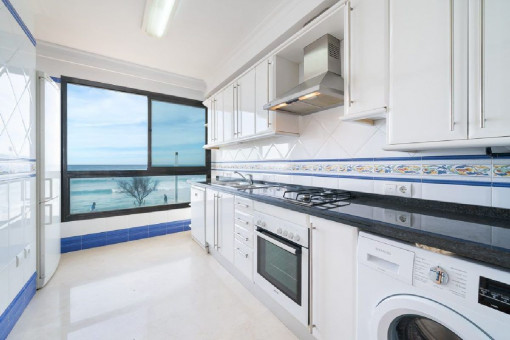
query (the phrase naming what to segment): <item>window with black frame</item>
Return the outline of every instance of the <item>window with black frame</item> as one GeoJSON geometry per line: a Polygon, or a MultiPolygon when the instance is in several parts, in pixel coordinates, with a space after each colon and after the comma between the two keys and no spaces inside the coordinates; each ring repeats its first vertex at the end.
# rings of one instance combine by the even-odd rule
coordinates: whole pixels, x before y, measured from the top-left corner
{"type": "Polygon", "coordinates": [[[203,149],[206,139],[206,109],[199,101],[136,90],[72,78],[62,77],[62,116],[63,120],[62,139],[63,144],[62,155],[62,208],[64,221],[128,214],[185,207],[190,203],[190,181],[204,180],[210,173],[209,152],[203,149]]]}

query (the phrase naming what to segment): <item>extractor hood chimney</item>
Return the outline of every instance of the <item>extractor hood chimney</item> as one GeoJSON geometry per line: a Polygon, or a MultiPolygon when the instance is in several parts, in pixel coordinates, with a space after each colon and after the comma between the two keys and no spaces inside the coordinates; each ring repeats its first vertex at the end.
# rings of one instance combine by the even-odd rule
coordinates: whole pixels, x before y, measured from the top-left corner
{"type": "Polygon", "coordinates": [[[268,110],[288,112],[303,115],[309,114],[337,106],[343,105],[344,99],[344,81],[340,74],[341,69],[340,50],[340,40],[328,34],[326,34],[314,42],[304,48],[304,81],[300,84],[276,99],[265,105],[264,109],[268,110]]]}

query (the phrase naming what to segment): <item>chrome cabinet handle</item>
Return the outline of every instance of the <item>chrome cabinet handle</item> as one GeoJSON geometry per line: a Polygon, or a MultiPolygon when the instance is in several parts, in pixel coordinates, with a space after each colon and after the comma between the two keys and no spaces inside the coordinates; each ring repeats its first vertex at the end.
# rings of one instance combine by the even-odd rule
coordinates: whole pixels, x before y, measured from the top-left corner
{"type": "Polygon", "coordinates": [[[237,232],[236,234],[240,236],[245,239],[246,242],[250,240],[249,239],[248,237],[244,237],[241,233],[237,232]]]}
{"type": "Polygon", "coordinates": [[[485,128],[485,124],[484,89],[484,77],[485,69],[484,65],[485,53],[485,45],[484,41],[485,27],[484,13],[485,9],[485,0],[480,0],[480,25],[479,29],[480,35],[479,39],[480,57],[480,106],[479,110],[480,120],[480,128],[485,128]]]}
{"type": "MultiPolygon", "coordinates": [[[[270,60],[268,60],[267,65],[267,102],[269,102],[270,94],[270,89],[269,91],[270,85],[270,69],[272,64],[270,60]]],[[[270,110],[266,110],[267,112],[267,127],[268,129],[271,125],[270,118],[270,110]]]]}
{"type": "Polygon", "coordinates": [[[313,329],[315,326],[313,323],[313,231],[316,229],[311,222],[310,226],[309,237],[309,279],[309,307],[308,305],[309,313],[309,323],[308,328],[310,334],[313,334],[313,329]]]}
{"type": "Polygon", "coordinates": [[[237,127],[236,125],[238,135],[242,134],[242,122],[240,125],[240,123],[242,120],[242,114],[240,114],[239,109],[240,104],[239,103],[239,88],[242,86],[238,84],[237,83],[236,91],[237,109],[236,107],[237,117],[237,127]],[[240,127],[241,125],[241,129],[240,127]]]}
{"type": "Polygon", "coordinates": [[[454,131],[454,123],[455,125],[454,116],[454,0],[449,0],[450,18],[450,94],[449,98],[450,102],[450,118],[449,127],[450,131],[454,131]]]}
{"type": "Polygon", "coordinates": [[[235,219],[247,225],[249,225],[249,222],[248,221],[244,221],[244,220],[240,218],[237,218],[235,219]]]}
{"type": "Polygon", "coordinates": [[[248,258],[248,254],[246,254],[239,249],[241,248],[236,248],[236,252],[237,250],[243,257],[248,258]]]}
{"type": "Polygon", "coordinates": [[[349,0],[346,5],[346,20],[347,24],[346,27],[347,31],[346,34],[348,42],[347,47],[348,51],[347,56],[348,60],[347,65],[347,70],[346,70],[348,74],[347,79],[348,85],[347,83],[348,101],[348,107],[350,108],[353,102],[352,100],[351,79],[351,13],[350,13],[353,9],[351,6],[351,4],[349,0]]]}
{"type": "Polygon", "coordinates": [[[249,205],[238,202],[235,204],[242,206],[246,208],[247,208],[251,207],[249,205]]]}

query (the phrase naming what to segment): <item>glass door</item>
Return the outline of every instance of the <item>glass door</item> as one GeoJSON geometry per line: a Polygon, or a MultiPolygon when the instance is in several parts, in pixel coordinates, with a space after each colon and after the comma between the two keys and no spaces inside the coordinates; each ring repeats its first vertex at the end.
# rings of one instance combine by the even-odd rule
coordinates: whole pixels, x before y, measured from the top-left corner
{"type": "Polygon", "coordinates": [[[257,272],[279,290],[299,305],[301,306],[302,298],[301,290],[302,284],[301,280],[302,260],[302,251],[301,246],[295,245],[268,232],[259,230],[257,233],[257,272]]]}

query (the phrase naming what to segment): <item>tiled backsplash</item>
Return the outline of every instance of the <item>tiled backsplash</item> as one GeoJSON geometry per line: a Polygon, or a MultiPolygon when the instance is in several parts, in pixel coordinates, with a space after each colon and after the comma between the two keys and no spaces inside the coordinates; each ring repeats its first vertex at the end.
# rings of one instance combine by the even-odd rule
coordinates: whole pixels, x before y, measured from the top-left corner
{"type": "Polygon", "coordinates": [[[510,208],[510,158],[495,158],[485,155],[485,149],[455,149],[416,153],[385,151],[386,129],[385,121],[378,121],[374,126],[355,123],[347,123],[340,120],[343,108],[337,108],[307,116],[300,117],[300,137],[277,137],[223,148],[213,151],[213,174],[232,175],[232,171],[242,171],[255,174],[255,178],[308,185],[314,185],[384,194],[385,183],[400,182],[411,182],[413,197],[461,203],[510,208]]]}

